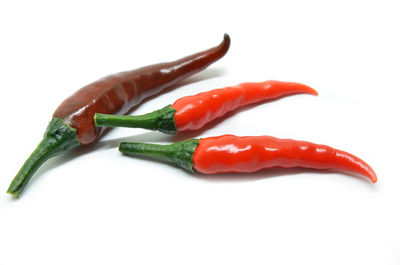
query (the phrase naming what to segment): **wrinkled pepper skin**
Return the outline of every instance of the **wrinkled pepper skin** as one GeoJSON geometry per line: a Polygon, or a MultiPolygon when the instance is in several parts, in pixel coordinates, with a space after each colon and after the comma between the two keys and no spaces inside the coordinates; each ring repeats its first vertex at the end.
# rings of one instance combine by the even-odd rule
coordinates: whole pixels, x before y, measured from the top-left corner
{"type": "Polygon", "coordinates": [[[206,124],[224,115],[241,107],[264,101],[294,94],[304,93],[318,95],[317,91],[303,84],[291,82],[284,82],[272,80],[258,83],[254,82],[248,83],[243,83],[235,86],[227,87],[197,94],[192,96],[188,96],[177,100],[171,107],[176,110],[174,118],[176,127],[179,132],[196,130],[201,128],[206,124]]]}
{"type": "Polygon", "coordinates": [[[327,146],[304,141],[300,141],[288,139],[281,139],[269,136],[250,136],[240,137],[232,135],[223,135],[221,136],[187,140],[168,145],[163,145],[140,143],[135,143],[121,142],[119,149],[122,153],[156,158],[175,163],[188,170],[204,174],[217,174],[233,172],[247,173],[275,167],[291,168],[296,167],[316,169],[330,169],[362,175],[368,178],[374,183],[378,180],[374,171],[369,165],[359,158],[349,153],[327,146]]]}
{"type": "Polygon", "coordinates": [[[68,98],[58,107],[53,116],[62,118],[66,124],[76,129],[78,140],[82,145],[87,145],[95,141],[101,135],[102,127],[94,127],[93,117],[96,112],[108,114],[125,114],[133,107],[139,104],[142,100],[158,93],[164,89],[202,70],[225,55],[229,48],[230,44],[230,38],[226,33],[221,44],[213,48],[181,59],[176,61],[148,66],[131,71],[127,71],[108,76],[101,79],[82,88],[68,98]]]}
{"type": "Polygon", "coordinates": [[[200,93],[195,95],[183,97],[175,101],[173,104],[147,114],[130,116],[122,115],[111,115],[96,113],[94,118],[96,126],[143,128],[151,130],[157,130],[169,134],[174,134],[185,131],[198,130],[208,123],[220,117],[241,107],[260,102],[300,93],[318,95],[317,91],[303,84],[290,82],[273,81],[243,83],[235,86],[231,86],[200,93]]]}
{"type": "Polygon", "coordinates": [[[315,144],[310,142],[287,139],[281,139],[269,136],[264,136],[240,137],[232,135],[225,135],[223,136],[200,139],[197,147],[193,155],[193,168],[198,172],[205,174],[214,174],[230,172],[253,172],[268,168],[277,167],[283,167],[287,168],[298,167],[317,169],[333,169],[341,171],[359,174],[368,177],[374,184],[377,180],[377,176],[371,167],[361,159],[349,153],[325,145],[315,144]]]}
{"type": "Polygon", "coordinates": [[[18,197],[35,172],[44,162],[53,157],[75,148],[93,143],[101,136],[102,128],[95,127],[93,117],[96,112],[111,114],[123,114],[127,112],[133,107],[139,104],[142,100],[151,96],[202,70],[225,55],[230,45],[230,38],[226,33],[222,42],[217,46],[212,48],[169,63],[162,63],[119,73],[105,77],[82,88],[63,101],[54,113],[42,140],[21,168],[6,191],[14,196],[18,197]]]}

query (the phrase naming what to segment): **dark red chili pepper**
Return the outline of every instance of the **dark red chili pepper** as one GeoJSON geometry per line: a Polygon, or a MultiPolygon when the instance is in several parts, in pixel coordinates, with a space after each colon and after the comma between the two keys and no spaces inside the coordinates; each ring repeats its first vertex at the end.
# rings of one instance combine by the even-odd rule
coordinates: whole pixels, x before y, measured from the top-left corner
{"type": "Polygon", "coordinates": [[[41,142],[20,170],[12,182],[7,192],[15,196],[19,195],[35,171],[48,159],[78,146],[92,143],[100,137],[102,128],[94,126],[93,117],[96,112],[112,114],[124,114],[137,105],[144,99],[158,93],[164,89],[202,70],[225,55],[230,45],[230,37],[225,33],[222,43],[215,47],[189,56],[176,61],[148,66],[134,70],[119,73],[105,77],[80,89],[67,99],[57,108],[41,142]]]}
{"type": "Polygon", "coordinates": [[[263,169],[275,167],[298,167],[318,169],[333,169],[341,171],[359,174],[368,177],[374,184],[377,180],[377,176],[371,167],[361,159],[351,154],[325,145],[321,145],[303,141],[299,141],[287,139],[280,139],[269,136],[254,136],[240,137],[232,135],[222,135],[224,136],[188,140],[168,145],[163,145],[139,143],[121,143],[119,148],[122,153],[143,155],[144,156],[155,157],[175,163],[188,170],[206,174],[214,174],[230,172],[254,172],[263,169]]]}
{"type": "Polygon", "coordinates": [[[193,130],[197,130],[213,120],[222,116],[229,112],[241,107],[263,101],[293,94],[305,93],[317,95],[317,91],[305,85],[291,82],[269,81],[258,83],[245,83],[230,87],[221,88],[191,96],[180,98],[176,102],[161,109],[147,114],[135,116],[113,115],[95,113],[95,122],[96,126],[105,126],[116,127],[114,126],[137,128],[144,128],[152,130],[158,130],[167,133],[174,134],[178,132],[193,130]]]}

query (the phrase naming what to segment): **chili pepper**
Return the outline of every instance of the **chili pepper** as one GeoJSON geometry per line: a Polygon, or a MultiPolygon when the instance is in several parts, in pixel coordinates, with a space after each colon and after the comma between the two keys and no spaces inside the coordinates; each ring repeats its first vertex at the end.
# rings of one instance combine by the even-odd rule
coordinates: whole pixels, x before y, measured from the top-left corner
{"type": "Polygon", "coordinates": [[[95,113],[95,125],[98,126],[142,128],[153,130],[158,130],[165,133],[172,134],[179,132],[199,129],[208,123],[238,108],[259,102],[292,94],[305,93],[317,95],[317,91],[305,85],[291,82],[269,81],[258,83],[244,83],[234,86],[217,89],[191,96],[184,97],[179,99],[174,103],[163,108],[147,114],[134,116],[112,115],[95,113]]]}
{"type": "Polygon", "coordinates": [[[280,139],[269,136],[254,136],[240,137],[232,135],[224,135],[222,136],[199,139],[192,139],[167,145],[163,145],[140,143],[133,143],[121,142],[119,149],[122,153],[139,155],[158,158],[175,163],[188,170],[198,172],[204,174],[214,174],[230,172],[254,172],[263,169],[275,167],[283,167],[287,168],[298,167],[317,169],[333,169],[341,171],[359,174],[368,177],[374,184],[377,180],[376,174],[370,166],[359,158],[349,153],[324,145],[315,144],[310,142],[287,139],[280,139]]]}
{"type": "Polygon", "coordinates": [[[46,160],[74,148],[87,145],[94,142],[100,137],[102,128],[94,126],[93,116],[96,112],[112,114],[125,114],[133,107],[139,104],[142,100],[158,93],[164,89],[202,70],[225,55],[230,45],[230,38],[226,33],[222,42],[217,46],[172,62],[156,64],[129,71],[122,72],[105,77],[82,88],[65,100],[61,104],[54,113],[45,133],[44,138],[22,167],[10,185],[7,192],[15,196],[19,195],[34,173],[46,160]]]}

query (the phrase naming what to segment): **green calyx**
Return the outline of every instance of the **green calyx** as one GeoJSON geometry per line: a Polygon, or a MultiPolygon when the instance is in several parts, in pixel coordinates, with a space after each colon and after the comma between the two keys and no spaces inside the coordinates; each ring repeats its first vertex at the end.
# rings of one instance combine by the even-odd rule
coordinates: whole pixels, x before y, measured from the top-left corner
{"type": "Polygon", "coordinates": [[[174,117],[176,110],[169,105],[168,106],[150,113],[142,115],[131,116],[129,115],[113,115],[97,113],[94,115],[95,126],[114,127],[142,128],[150,130],[157,130],[164,133],[169,134],[176,134],[177,130],[174,117]]]}
{"type": "Polygon", "coordinates": [[[125,154],[138,155],[147,157],[158,158],[165,161],[172,162],[185,169],[189,171],[194,172],[193,165],[193,155],[195,150],[199,144],[199,139],[191,139],[167,145],[163,145],[142,143],[136,143],[122,142],[119,147],[120,151],[125,154]]]}
{"type": "Polygon", "coordinates": [[[53,118],[50,122],[46,130],[43,138],[37,147],[26,161],[11,183],[7,191],[7,193],[11,194],[16,197],[18,197],[33,175],[44,162],[53,157],[61,154],[80,145],[76,134],[76,130],[68,125],[60,118],[53,118]]]}

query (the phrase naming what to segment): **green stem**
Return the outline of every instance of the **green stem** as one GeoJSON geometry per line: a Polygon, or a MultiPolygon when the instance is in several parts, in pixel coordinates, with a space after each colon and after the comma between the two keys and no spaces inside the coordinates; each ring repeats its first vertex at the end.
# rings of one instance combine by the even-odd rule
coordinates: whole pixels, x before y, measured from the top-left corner
{"type": "Polygon", "coordinates": [[[119,150],[123,153],[128,154],[132,154],[155,158],[175,163],[179,166],[189,171],[193,171],[193,163],[192,159],[194,152],[197,147],[199,143],[199,139],[191,139],[167,145],[150,144],[142,143],[134,143],[122,142],[119,147],[119,150]]]}
{"type": "Polygon", "coordinates": [[[169,134],[177,134],[177,129],[175,123],[174,117],[176,110],[171,107],[171,105],[169,105],[156,111],[142,115],[131,116],[127,115],[112,115],[106,114],[96,113],[94,117],[95,125],[97,126],[112,127],[121,127],[138,128],[142,128],[152,130],[157,130],[169,134]]]}
{"type": "Polygon", "coordinates": [[[16,197],[18,197],[33,175],[44,162],[53,157],[61,154],[80,145],[80,144],[76,136],[76,130],[64,123],[61,118],[53,118],[49,124],[42,140],[37,147],[26,161],[11,183],[7,191],[7,193],[11,194],[16,197]]]}

